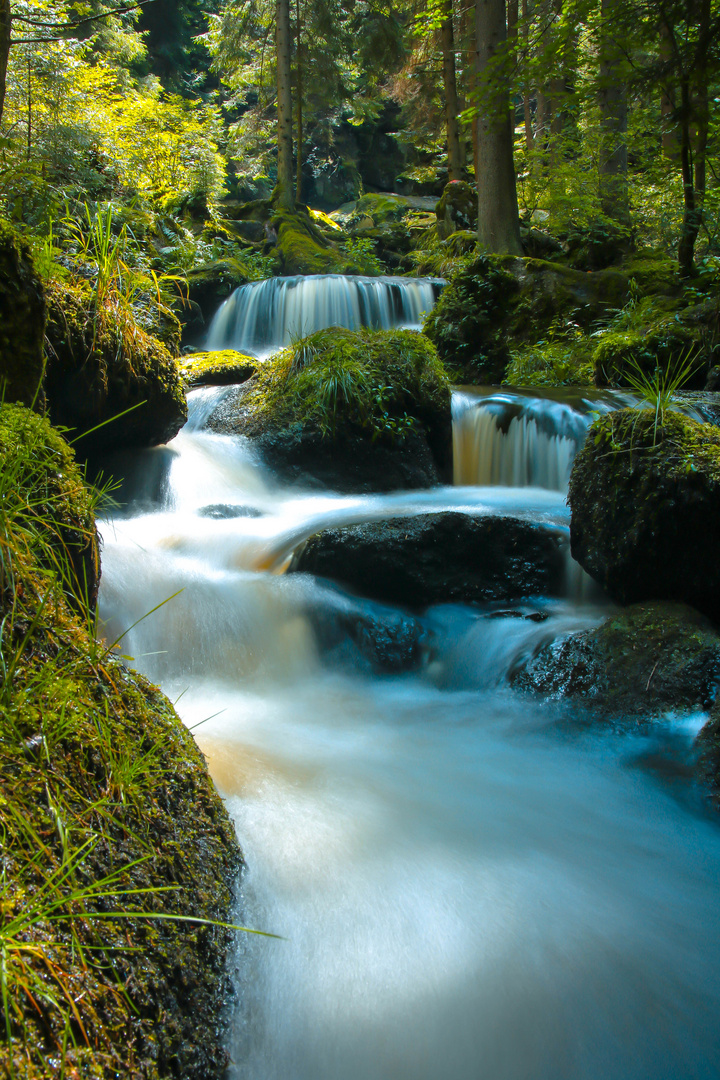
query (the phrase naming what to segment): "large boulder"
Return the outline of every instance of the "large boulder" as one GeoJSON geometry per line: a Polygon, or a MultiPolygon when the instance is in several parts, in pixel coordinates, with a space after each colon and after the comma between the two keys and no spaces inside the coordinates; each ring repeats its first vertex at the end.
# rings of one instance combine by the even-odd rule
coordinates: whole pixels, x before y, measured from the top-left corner
{"type": "Polygon", "coordinates": [[[436,206],[437,232],[441,240],[445,240],[453,233],[460,230],[471,230],[477,226],[478,208],[477,192],[470,184],[457,180],[448,182],[441,197],[436,206]]]}
{"type": "Polygon", "coordinates": [[[0,220],[0,400],[31,405],[35,403],[42,404],[41,384],[44,366],[43,349],[46,315],[46,307],[42,284],[34,268],[28,244],[4,221],[0,220]]]}
{"type": "Polygon", "coordinates": [[[55,281],[48,287],[49,309],[47,329],[48,358],[45,382],[50,418],[54,424],[71,429],[73,439],[84,436],[78,444],[78,451],[86,456],[114,449],[165,443],[175,435],[188,417],[182,380],[176,362],[165,345],[138,325],[131,311],[120,304],[97,308],[91,288],[83,283],[66,284],[55,281]]]}
{"type": "Polygon", "coordinates": [[[250,436],[265,461],[283,480],[349,492],[363,492],[427,487],[450,479],[452,462],[449,380],[429,341],[410,330],[379,331],[330,328],[309,336],[260,365],[255,376],[223,401],[207,422],[214,431],[250,436]]]}
{"type": "Polygon", "coordinates": [[[509,517],[473,517],[454,511],[380,521],[332,529],[313,535],[293,557],[288,572],[305,572],[332,580],[363,596],[420,610],[435,603],[460,602],[512,602],[531,596],[562,593],[565,575],[564,542],[558,531],[509,517]]]}
{"type": "Polygon", "coordinates": [[[569,487],[572,553],[576,560],[620,603],[664,599],[690,604],[719,622],[720,618],[720,566],[717,553],[717,538],[720,533],[720,430],[667,410],[656,422],[655,411],[626,409],[607,414],[591,427],[584,446],[575,459],[569,487]]]}
{"type": "Polygon", "coordinates": [[[257,370],[257,363],[255,359],[239,352],[229,349],[194,353],[185,355],[179,363],[180,370],[189,388],[192,389],[203,386],[225,386],[246,382],[257,370]]]}
{"type": "Polygon", "coordinates": [[[556,697],[584,701],[591,705],[594,715],[616,718],[648,718],[670,711],[697,711],[708,708],[715,698],[720,674],[720,637],[706,618],[690,607],[663,601],[633,605],[608,619],[597,628],[559,638],[545,645],[512,680],[516,687],[556,697]]]}

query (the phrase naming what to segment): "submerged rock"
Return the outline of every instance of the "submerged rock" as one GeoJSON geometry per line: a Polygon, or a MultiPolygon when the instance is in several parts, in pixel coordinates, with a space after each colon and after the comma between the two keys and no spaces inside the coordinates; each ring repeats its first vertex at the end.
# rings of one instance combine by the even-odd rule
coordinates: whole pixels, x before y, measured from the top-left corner
{"type": "Polygon", "coordinates": [[[262,364],[253,378],[225,399],[209,419],[209,427],[220,432],[250,436],[267,465],[284,481],[331,488],[345,492],[366,492],[429,487],[450,478],[452,455],[449,380],[432,347],[421,335],[409,330],[375,331],[332,328],[317,332],[262,364]]]}
{"type": "Polygon", "coordinates": [[[400,673],[415,670],[421,666],[427,654],[429,634],[421,622],[409,614],[378,604],[354,601],[340,592],[328,590],[322,600],[306,609],[321,654],[334,666],[347,667],[354,672],[364,664],[373,673],[400,673]]]}
{"type": "Polygon", "coordinates": [[[554,530],[509,517],[472,517],[455,511],[392,519],[326,530],[311,537],[293,557],[288,572],[306,572],[333,580],[363,596],[416,609],[447,602],[513,602],[533,595],[560,594],[564,584],[563,539],[554,530]]]}
{"type": "Polygon", "coordinates": [[[720,531],[720,429],[668,411],[656,425],[654,412],[626,409],[606,414],[591,427],[586,442],[574,461],[569,490],[572,554],[582,567],[606,589],[610,596],[623,604],[644,600],[670,600],[689,604],[720,622],[720,566],[716,544],[720,531]]]}
{"type": "Polygon", "coordinates": [[[599,627],[555,640],[548,644],[521,670],[513,675],[515,687],[557,697],[583,700],[592,705],[593,713],[605,716],[644,718],[670,711],[699,711],[709,708],[715,698],[720,677],[720,637],[706,618],[686,605],[658,602],[633,605],[608,619],[599,627]]]}

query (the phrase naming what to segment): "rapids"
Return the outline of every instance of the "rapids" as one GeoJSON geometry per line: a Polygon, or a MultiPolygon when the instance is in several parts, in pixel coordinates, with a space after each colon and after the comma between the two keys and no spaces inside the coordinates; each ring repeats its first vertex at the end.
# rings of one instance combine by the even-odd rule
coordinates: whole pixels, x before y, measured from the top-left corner
{"type": "Polygon", "coordinates": [[[586,602],[576,574],[569,574],[566,599],[538,598],[514,614],[443,604],[423,614],[427,660],[416,673],[378,676],[351,646],[325,651],[316,633],[318,611],[330,620],[338,606],[382,616],[382,606],[346,596],[328,584],[281,572],[295,544],[323,525],[447,508],[473,513],[516,514],[567,531],[563,481],[586,424],[588,408],[510,401],[511,413],[477,451],[491,460],[473,463],[469,402],[456,399],[456,451],[466,463],[455,487],[378,496],[345,496],[282,488],[267,474],[247,443],[202,430],[224,390],[190,394],[191,421],[171,445],[127,458],[123,510],[105,524],[100,608],[109,641],[124,633],[120,646],[171,698],[196,737],[233,815],[248,864],[238,903],[242,922],[282,935],[283,940],[239,938],[231,1077],[263,1080],[709,1080],[720,1074],[720,913],[720,831],[673,772],[673,753],[684,753],[703,716],[625,733],[591,727],[557,703],[542,703],[513,693],[506,680],[513,665],[547,639],[595,624],[607,613],[600,601],[586,602]],[[530,424],[547,459],[542,470],[493,457],[523,458],[530,424]],[[522,439],[510,431],[516,416],[526,425],[522,439]],[[175,593],[175,597],[133,626],[145,613],[175,593]]]}

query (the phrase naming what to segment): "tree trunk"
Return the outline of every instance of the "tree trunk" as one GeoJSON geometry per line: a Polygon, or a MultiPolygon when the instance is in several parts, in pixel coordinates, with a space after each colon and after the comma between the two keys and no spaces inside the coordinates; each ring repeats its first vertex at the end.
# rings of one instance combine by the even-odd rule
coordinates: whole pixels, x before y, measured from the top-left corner
{"type": "Polygon", "coordinates": [[[6,89],[7,69],[10,49],[12,16],[11,11],[11,0],[0,0],[0,121],[2,119],[6,89]]]}
{"type": "Polygon", "coordinates": [[[708,56],[711,40],[711,11],[710,0],[700,0],[698,7],[698,40],[691,67],[691,74],[683,74],[680,86],[681,101],[680,116],[681,146],[681,162],[684,198],[684,212],[678,254],[681,273],[686,277],[694,273],[694,249],[703,220],[703,209],[706,186],[706,158],[709,122],[708,79],[708,56]]]}
{"type": "Polygon", "coordinates": [[[527,153],[531,153],[534,147],[534,141],[531,110],[531,94],[530,85],[527,75],[527,71],[529,55],[529,38],[530,34],[528,0],[522,0],[522,28],[524,53],[523,62],[524,67],[523,88],[523,102],[525,137],[527,153]]]}
{"type": "Polygon", "coordinates": [[[627,148],[625,136],[627,129],[627,86],[624,74],[624,53],[616,37],[623,0],[601,0],[600,54],[599,59],[599,99],[602,133],[599,168],[599,185],[601,205],[604,213],[623,226],[629,224],[629,203],[627,169],[627,148]]]}
{"type": "Polygon", "coordinates": [[[296,88],[297,97],[296,104],[296,129],[297,133],[296,150],[296,183],[295,198],[299,202],[302,196],[302,152],[303,130],[302,78],[302,70],[300,0],[296,0],[296,67],[297,71],[296,88]]]}
{"type": "Polygon", "coordinates": [[[458,117],[459,109],[456,74],[454,33],[453,26],[453,0],[443,0],[441,34],[443,61],[443,76],[445,96],[446,126],[448,157],[448,177],[450,181],[463,179],[465,175],[464,158],[460,138],[458,117]]]}
{"type": "Polygon", "coordinates": [[[475,0],[475,27],[476,71],[479,97],[477,175],[478,193],[478,239],[481,247],[492,252],[522,255],[520,235],[509,96],[509,81],[505,8],[505,0],[475,0]]]}
{"type": "Polygon", "coordinates": [[[291,80],[291,41],[289,0],[276,0],[277,98],[278,150],[278,168],[277,183],[274,195],[274,202],[279,207],[290,210],[294,210],[295,203],[293,181],[293,126],[291,80]]]}
{"type": "Polygon", "coordinates": [[[662,144],[663,156],[668,160],[677,161],[679,157],[679,134],[677,125],[675,91],[671,79],[670,70],[673,58],[673,53],[671,39],[671,30],[666,22],[661,22],[660,30],[659,57],[667,69],[660,80],[661,96],[660,104],[662,128],[662,144]]]}

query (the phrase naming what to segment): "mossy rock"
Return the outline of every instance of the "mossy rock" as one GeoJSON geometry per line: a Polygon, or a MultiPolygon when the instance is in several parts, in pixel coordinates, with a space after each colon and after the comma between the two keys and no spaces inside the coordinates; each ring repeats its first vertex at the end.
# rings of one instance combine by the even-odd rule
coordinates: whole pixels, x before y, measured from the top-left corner
{"type": "MultiPolygon", "coordinates": [[[[2,474],[2,499],[3,535],[7,544],[9,534],[21,534],[27,545],[27,556],[49,571],[60,565],[63,569],[63,587],[67,598],[77,609],[88,614],[94,610],[100,578],[99,544],[90,496],[72,449],[60,433],[44,418],[19,405],[0,404],[0,470],[2,474]]],[[[2,606],[4,615],[13,599],[5,592],[9,583],[0,570],[3,587],[2,606]]]]}
{"type": "Polygon", "coordinates": [[[4,991],[11,1006],[0,1035],[0,1073],[45,1080],[60,1074],[89,1077],[130,1076],[143,1080],[201,1080],[222,1075],[226,1062],[227,999],[231,994],[227,963],[236,943],[234,933],[201,920],[227,923],[232,919],[241,860],[232,824],[207,772],[204,759],[166,697],[142,677],[128,672],[110,648],[90,636],[88,619],[78,617],[68,599],[66,584],[74,548],[96,547],[90,499],[66,442],[46,421],[16,405],[0,408],[0,443],[4,496],[0,503],[2,560],[2,650],[6,668],[0,699],[0,833],[3,838],[4,991]]]}
{"type": "Polygon", "coordinates": [[[187,272],[188,295],[191,302],[197,306],[205,323],[209,322],[223,301],[229,297],[235,289],[247,283],[248,278],[245,266],[237,259],[224,259],[196,266],[187,272]]]}
{"type": "Polygon", "coordinates": [[[439,238],[445,240],[453,233],[459,230],[471,230],[477,226],[478,208],[477,191],[469,184],[462,181],[451,181],[446,186],[436,208],[437,226],[439,238]]]}
{"type": "Polygon", "coordinates": [[[573,556],[617,601],[623,604],[648,600],[668,600],[690,604],[717,622],[720,618],[720,564],[717,557],[717,537],[720,533],[720,429],[668,411],[656,423],[654,410],[623,409],[596,420],[573,464],[568,498],[571,508],[571,543],[573,556]]]}
{"type": "Polygon", "coordinates": [[[684,384],[687,389],[702,389],[706,381],[710,362],[706,347],[706,327],[702,318],[693,318],[694,308],[683,307],[680,298],[669,296],[648,296],[641,299],[607,330],[598,334],[593,354],[594,379],[597,386],[625,387],[631,385],[642,371],[651,376],[657,368],[672,374],[688,364],[690,369],[684,384]]]}
{"type": "Polygon", "coordinates": [[[633,605],[610,617],[597,628],[559,638],[545,645],[512,679],[515,687],[555,697],[584,701],[591,705],[593,715],[602,718],[641,720],[657,717],[668,712],[694,712],[707,709],[714,700],[720,675],[720,636],[707,619],[689,606],[664,602],[651,602],[633,605]]]}
{"type": "Polygon", "coordinates": [[[276,249],[284,275],[343,273],[347,264],[347,259],[321,232],[305,212],[275,211],[271,222],[277,233],[276,249]]]}
{"type": "Polygon", "coordinates": [[[224,386],[244,382],[257,372],[257,363],[255,359],[234,350],[216,350],[186,355],[180,360],[180,370],[189,388],[204,386],[224,386]]]}
{"type": "Polygon", "coordinates": [[[35,270],[28,245],[7,222],[0,219],[0,400],[42,405],[41,383],[44,369],[43,347],[46,316],[46,305],[41,282],[35,270]]]}
{"type": "Polygon", "coordinates": [[[212,428],[252,436],[277,470],[298,480],[303,469],[324,486],[337,486],[342,490],[389,490],[396,486],[428,486],[450,476],[451,460],[450,383],[432,345],[422,336],[410,330],[381,331],[332,328],[317,332],[261,364],[255,376],[238,391],[238,399],[225,402],[209,421],[212,428]]]}
{"type": "Polygon", "coordinates": [[[406,198],[384,193],[367,193],[360,198],[355,205],[355,214],[370,216],[376,226],[391,222],[397,222],[410,212],[411,208],[406,198]]]}
{"type": "Polygon", "coordinates": [[[138,325],[131,309],[119,302],[97,306],[92,289],[83,283],[69,284],[54,281],[48,289],[49,311],[47,327],[48,358],[45,385],[50,417],[53,423],[72,430],[74,439],[84,436],[77,446],[84,457],[112,449],[165,443],[175,435],[188,417],[182,381],[176,362],[164,345],[138,325]],[[105,425],[97,431],[90,431],[101,424],[105,425]]]}

